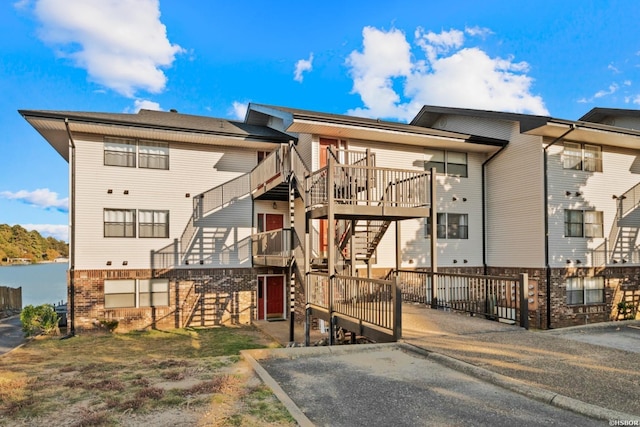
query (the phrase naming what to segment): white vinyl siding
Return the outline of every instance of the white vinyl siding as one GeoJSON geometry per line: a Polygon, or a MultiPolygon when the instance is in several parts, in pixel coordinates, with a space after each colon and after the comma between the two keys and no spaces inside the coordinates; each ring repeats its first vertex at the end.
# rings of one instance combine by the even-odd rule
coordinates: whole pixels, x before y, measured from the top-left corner
{"type": "MultiPolygon", "coordinates": [[[[563,167],[563,145],[554,145],[549,150],[549,242],[551,267],[566,267],[566,260],[580,261],[582,265],[592,266],[591,251],[601,245],[608,236],[616,220],[618,200],[611,198],[615,195],[620,196],[638,183],[638,175],[640,169],[637,165],[637,151],[603,146],[602,156],[603,162],[603,172],[599,173],[580,170],[571,170],[569,174],[563,167]],[[565,237],[565,228],[564,213],[566,209],[602,212],[602,234],[599,238],[596,230],[589,231],[594,237],[565,237]]],[[[633,218],[625,218],[626,221],[633,218]]]]}
{"type": "MultiPolygon", "coordinates": [[[[76,146],[76,192],[75,215],[77,219],[75,232],[76,248],[76,269],[122,268],[125,260],[129,269],[142,269],[151,268],[151,252],[173,243],[174,239],[179,240],[193,212],[193,202],[196,195],[250,171],[256,164],[256,150],[215,145],[173,143],[169,145],[171,167],[170,171],[144,168],[121,168],[104,166],[104,144],[102,136],[74,135],[76,146]],[[123,239],[103,237],[104,208],[151,211],[170,211],[169,233],[167,238],[128,238],[123,245],[123,239]],[[107,261],[112,261],[112,267],[107,267],[107,261]]],[[[197,261],[203,259],[204,267],[247,267],[251,265],[250,254],[251,219],[252,203],[251,198],[248,194],[199,221],[202,227],[194,240],[191,251],[218,251],[205,257],[194,252],[193,259],[197,261]]]]}
{"type": "MultiPolygon", "coordinates": [[[[468,215],[468,239],[454,239],[438,242],[438,258],[440,266],[450,266],[467,261],[466,266],[482,265],[482,240],[481,165],[486,158],[484,154],[466,152],[468,175],[471,179],[461,179],[460,177],[441,175],[437,176],[437,208],[439,212],[450,212],[468,215]]],[[[376,166],[383,167],[423,171],[426,158],[425,147],[356,140],[348,140],[349,150],[362,150],[369,148],[375,153],[376,166]]],[[[401,267],[405,268],[426,267],[430,265],[430,240],[425,237],[425,220],[421,218],[400,221],[401,259],[401,267]]],[[[390,268],[395,266],[396,258],[396,226],[392,223],[378,246],[374,268],[390,268]]]]}
{"type": "MultiPolygon", "coordinates": [[[[505,149],[488,163],[486,169],[486,224],[487,246],[487,264],[491,266],[531,268],[542,268],[545,264],[544,240],[545,220],[543,212],[544,204],[544,174],[542,141],[540,137],[519,134],[519,124],[512,124],[513,137],[505,149]]],[[[560,237],[564,232],[560,231],[560,237]]]]}

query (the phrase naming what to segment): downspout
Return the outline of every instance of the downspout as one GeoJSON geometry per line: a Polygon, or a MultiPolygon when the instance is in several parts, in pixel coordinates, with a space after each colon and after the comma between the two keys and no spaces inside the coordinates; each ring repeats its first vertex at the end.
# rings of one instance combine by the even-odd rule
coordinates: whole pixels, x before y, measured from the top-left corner
{"type": "Polygon", "coordinates": [[[76,147],[70,130],[68,117],[64,121],[71,149],[70,163],[71,168],[70,187],[71,191],[70,198],[70,263],[69,278],[69,290],[68,313],[70,324],[70,330],[66,337],[71,337],[75,336],[75,251],[75,216],[76,212],[75,205],[76,165],[76,147]]]}
{"type": "Polygon", "coordinates": [[[486,160],[482,163],[481,186],[481,198],[482,220],[482,244],[483,274],[486,275],[488,274],[486,242],[487,238],[486,233],[487,226],[486,225],[486,211],[485,213],[486,205],[486,194],[485,183],[486,165],[508,147],[506,143],[497,151],[486,160]]]}
{"type": "Polygon", "coordinates": [[[551,291],[551,268],[549,262],[549,221],[548,214],[549,210],[548,193],[548,149],[555,144],[563,139],[577,128],[576,124],[571,124],[569,129],[561,135],[555,139],[543,149],[543,162],[544,196],[544,222],[545,234],[544,253],[545,261],[546,283],[546,328],[551,330],[551,299],[550,295],[551,291]]]}

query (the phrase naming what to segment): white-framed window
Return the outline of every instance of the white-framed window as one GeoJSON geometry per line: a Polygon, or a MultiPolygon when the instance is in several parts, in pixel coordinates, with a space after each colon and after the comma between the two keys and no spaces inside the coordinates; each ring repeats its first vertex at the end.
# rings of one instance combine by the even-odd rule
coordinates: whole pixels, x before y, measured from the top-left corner
{"type": "Polygon", "coordinates": [[[104,137],[104,165],[127,167],[136,167],[136,141],[131,139],[125,139],[104,137]]]}
{"type": "Polygon", "coordinates": [[[169,238],[169,210],[138,210],[138,220],[139,238],[169,238]]]}
{"type": "Polygon", "coordinates": [[[169,169],[169,147],[168,143],[156,141],[140,141],[133,139],[104,137],[104,165],[110,166],[131,167],[136,167],[150,169],[169,169]]]}
{"type": "Polygon", "coordinates": [[[468,177],[467,157],[466,153],[450,151],[430,149],[425,149],[425,156],[424,169],[429,170],[434,167],[437,173],[453,176],[464,177],[468,177]]]}
{"type": "Polygon", "coordinates": [[[564,147],[562,156],[563,168],[568,169],[581,170],[591,172],[602,172],[603,168],[602,161],[602,149],[600,146],[570,142],[563,142],[564,147]]]}
{"type": "Polygon", "coordinates": [[[168,279],[121,279],[117,280],[105,279],[104,283],[105,309],[122,308],[154,307],[169,306],[169,283],[168,279]]]}
{"type": "MultiPolygon", "coordinates": [[[[468,214],[446,213],[438,213],[436,218],[437,228],[437,239],[468,239],[468,214]]],[[[425,225],[426,237],[430,238],[431,234],[431,230],[429,218],[425,218],[426,226],[425,225]]]]}
{"type": "Polygon", "coordinates": [[[605,303],[605,284],[604,277],[598,276],[591,277],[570,277],[566,279],[567,305],[577,305],[600,304],[605,303]]]}
{"type": "Polygon", "coordinates": [[[581,210],[565,209],[564,213],[565,237],[581,237],[594,238],[603,237],[603,211],[587,210],[581,210]]]}
{"type": "Polygon", "coordinates": [[[112,209],[104,208],[104,237],[121,237],[132,238],[136,237],[136,209],[112,209]]]}
{"type": "Polygon", "coordinates": [[[152,141],[140,141],[138,144],[138,153],[139,167],[141,168],[160,169],[169,170],[169,147],[167,143],[152,141]]]}

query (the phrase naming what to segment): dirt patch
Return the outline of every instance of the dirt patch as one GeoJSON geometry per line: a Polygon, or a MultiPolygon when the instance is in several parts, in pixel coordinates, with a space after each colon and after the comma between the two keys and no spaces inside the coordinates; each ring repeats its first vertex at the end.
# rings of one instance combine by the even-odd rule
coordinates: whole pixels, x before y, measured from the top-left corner
{"type": "Polygon", "coordinates": [[[228,328],[139,332],[128,334],[85,335],[65,340],[40,338],[0,358],[0,425],[109,426],[113,425],[134,426],[146,425],[161,426],[224,425],[296,425],[288,412],[256,376],[239,354],[242,349],[273,347],[278,346],[253,327],[228,328]]]}

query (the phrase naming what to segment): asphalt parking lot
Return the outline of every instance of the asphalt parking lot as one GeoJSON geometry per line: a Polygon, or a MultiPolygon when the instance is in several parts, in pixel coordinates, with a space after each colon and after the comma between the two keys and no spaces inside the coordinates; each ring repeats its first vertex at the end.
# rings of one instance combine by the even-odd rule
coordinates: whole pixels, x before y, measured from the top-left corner
{"type": "Polygon", "coordinates": [[[568,328],[550,331],[549,334],[557,335],[564,338],[591,344],[638,353],[640,353],[640,324],[636,323],[619,323],[610,323],[568,328]]]}

